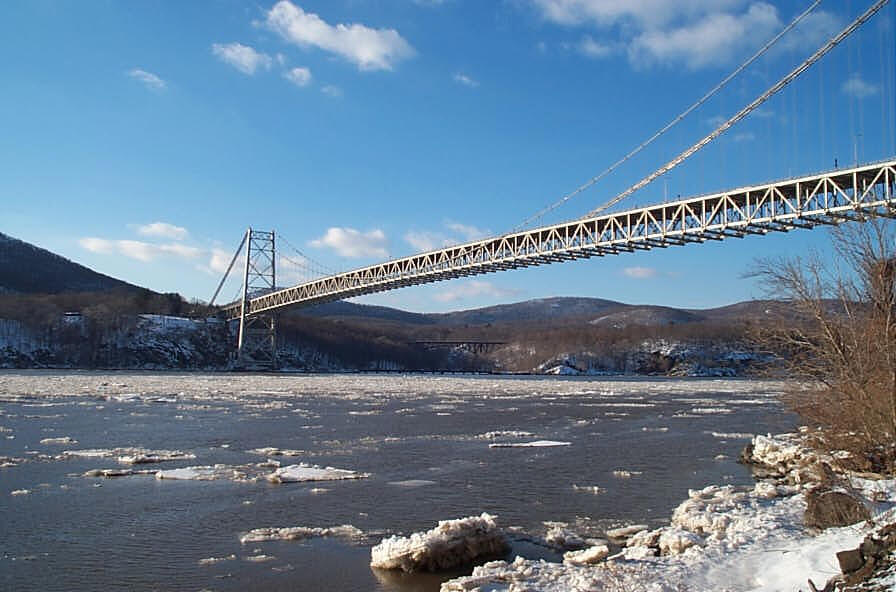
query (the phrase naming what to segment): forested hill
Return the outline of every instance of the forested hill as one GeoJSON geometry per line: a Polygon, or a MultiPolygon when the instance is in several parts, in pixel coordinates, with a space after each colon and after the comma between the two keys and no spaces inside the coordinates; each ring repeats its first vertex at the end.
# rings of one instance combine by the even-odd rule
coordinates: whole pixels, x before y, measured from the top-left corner
{"type": "Polygon", "coordinates": [[[7,235],[0,233],[0,292],[9,292],[31,294],[56,294],[64,292],[99,292],[108,291],[129,292],[146,291],[143,288],[99,273],[51,252],[7,235]]]}

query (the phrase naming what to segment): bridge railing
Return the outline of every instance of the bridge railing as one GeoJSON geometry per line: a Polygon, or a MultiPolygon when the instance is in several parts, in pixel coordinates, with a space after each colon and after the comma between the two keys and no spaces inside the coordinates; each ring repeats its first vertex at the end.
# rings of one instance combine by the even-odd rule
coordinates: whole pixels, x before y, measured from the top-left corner
{"type": "MultiPolygon", "coordinates": [[[[247,315],[288,306],[311,305],[408,286],[529,266],[707,241],[838,223],[867,216],[893,216],[896,206],[896,159],[883,162],[738,189],[547,226],[422,253],[322,278],[254,298],[247,302],[247,315]]],[[[224,306],[224,314],[229,318],[239,317],[239,302],[224,306]]]]}

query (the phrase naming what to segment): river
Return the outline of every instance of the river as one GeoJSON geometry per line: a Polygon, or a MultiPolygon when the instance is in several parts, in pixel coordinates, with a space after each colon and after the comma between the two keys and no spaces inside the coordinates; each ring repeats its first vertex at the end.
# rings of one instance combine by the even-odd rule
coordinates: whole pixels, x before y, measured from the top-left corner
{"type": "Polygon", "coordinates": [[[782,383],[751,380],[583,378],[402,375],[261,375],[121,372],[0,371],[0,455],[8,466],[0,469],[0,588],[10,590],[302,590],[412,592],[437,591],[441,581],[470,569],[435,575],[379,572],[369,568],[370,548],[384,536],[431,529],[438,521],[489,512],[513,532],[512,555],[557,560],[557,552],[530,542],[557,521],[584,535],[600,536],[607,528],[635,522],[662,526],[690,487],[752,483],[749,471],[735,461],[750,434],[792,430],[795,420],[777,401],[782,383]],[[274,484],[265,479],[279,463],[330,466],[368,475],[363,479],[274,484]],[[242,544],[241,535],[262,527],[328,527],[350,524],[364,534],[242,544]],[[111,478],[84,476],[92,469],[165,470],[196,465],[209,466],[213,480],[168,480],[141,473],[111,478]],[[175,451],[195,457],[135,466],[119,462],[120,448],[142,447],[144,453],[175,451]],[[545,439],[564,445],[545,447],[503,447],[545,439]],[[294,456],[272,455],[271,446],[294,456]]]}

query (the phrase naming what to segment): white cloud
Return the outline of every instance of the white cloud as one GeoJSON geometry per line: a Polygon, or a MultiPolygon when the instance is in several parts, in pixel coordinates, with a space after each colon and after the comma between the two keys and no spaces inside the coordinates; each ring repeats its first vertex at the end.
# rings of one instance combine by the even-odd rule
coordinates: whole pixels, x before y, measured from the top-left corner
{"type": "Polygon", "coordinates": [[[182,258],[193,259],[201,257],[205,251],[201,249],[176,243],[164,244],[156,244],[132,240],[112,240],[94,237],[87,237],[79,240],[79,244],[88,251],[103,254],[117,254],[144,262],[149,262],[166,255],[182,258]]]}
{"type": "Polygon", "coordinates": [[[741,132],[733,135],[733,142],[744,142],[751,141],[755,140],[756,136],[753,132],[741,132]]]}
{"type": "Polygon", "coordinates": [[[410,231],[403,236],[405,240],[415,251],[420,252],[431,251],[454,244],[451,240],[439,233],[410,231]]]}
{"type": "Polygon", "coordinates": [[[595,58],[600,58],[608,56],[612,53],[611,47],[602,44],[596,41],[589,35],[582,38],[577,47],[580,53],[588,57],[595,58]]]}
{"type": "Polygon", "coordinates": [[[323,237],[310,241],[311,246],[317,248],[329,248],[344,257],[357,258],[365,258],[369,257],[388,258],[388,242],[384,232],[379,229],[374,229],[367,232],[361,232],[355,229],[346,227],[330,227],[323,237]]]}
{"type": "Polygon", "coordinates": [[[811,50],[816,49],[842,29],[844,24],[841,18],[829,12],[822,10],[817,10],[806,16],[796,27],[792,32],[782,39],[778,48],[786,50],[792,49],[811,50]]]}
{"type": "Polygon", "coordinates": [[[562,25],[582,25],[588,23],[604,27],[618,24],[633,25],[640,27],[658,26],[674,20],[742,4],[742,0],[677,0],[673,2],[666,0],[532,0],[533,4],[539,9],[545,19],[562,25]]]}
{"type": "Polygon", "coordinates": [[[479,87],[479,82],[467,75],[459,72],[453,75],[452,79],[456,82],[463,85],[473,88],[479,87]]]}
{"type": "Polygon", "coordinates": [[[445,227],[449,230],[461,236],[468,241],[476,240],[484,237],[488,235],[488,231],[483,230],[471,225],[467,225],[450,221],[445,223],[445,227]]]}
{"type": "Polygon", "coordinates": [[[136,230],[139,235],[144,236],[168,238],[175,240],[184,240],[189,234],[186,228],[163,222],[156,222],[137,226],[136,230]]]}
{"type": "Polygon", "coordinates": [[[684,64],[691,69],[727,64],[773,35],[782,27],[777,8],[764,2],[754,2],[742,14],[711,13],[694,21],[668,28],[646,30],[636,36],[629,45],[629,59],[633,64],[641,66],[655,63],[666,64],[684,64]]]}
{"type": "MultiPolygon", "coordinates": [[[[209,254],[209,263],[208,267],[211,271],[222,274],[226,272],[229,264],[234,255],[220,248],[212,248],[209,254]]],[[[245,260],[241,255],[238,259],[245,260]]]]}
{"type": "Polygon", "coordinates": [[[283,73],[284,78],[285,78],[297,86],[304,87],[311,83],[312,76],[310,70],[305,67],[295,67],[283,73]]]}
{"type": "Polygon", "coordinates": [[[247,75],[253,75],[259,68],[264,69],[269,69],[273,61],[269,55],[257,51],[251,47],[234,42],[227,44],[222,44],[216,43],[212,45],[212,53],[217,57],[247,75]]]}
{"type": "Polygon", "coordinates": [[[861,99],[875,95],[879,91],[878,87],[865,81],[859,73],[853,73],[847,80],[842,83],[841,88],[842,92],[854,98],[861,99]]]}
{"type": "Polygon", "coordinates": [[[167,87],[167,83],[156,74],[137,68],[135,68],[127,72],[128,76],[142,83],[147,88],[154,91],[162,91],[167,87]]]}
{"type": "Polygon", "coordinates": [[[476,240],[487,236],[488,232],[471,225],[467,225],[447,220],[444,224],[446,231],[410,231],[404,235],[404,240],[417,252],[430,251],[457,244],[476,240]]]}
{"type": "Polygon", "coordinates": [[[333,98],[343,98],[343,93],[342,89],[336,86],[332,85],[324,85],[321,89],[322,93],[329,96],[333,98]]]}
{"type": "Polygon", "coordinates": [[[480,280],[471,280],[463,282],[452,283],[448,289],[433,295],[434,299],[440,302],[454,302],[467,299],[484,297],[497,298],[505,298],[518,294],[518,291],[499,287],[489,282],[480,280]]]}
{"type": "MultiPolygon", "coordinates": [[[[725,65],[750,53],[785,26],[775,6],[764,0],[528,0],[546,21],[569,27],[590,27],[611,38],[612,42],[586,35],[576,47],[581,53],[594,57],[605,57],[623,48],[630,63],[637,67],[656,65],[675,66],[682,64],[691,69],[725,65]]],[[[815,48],[839,28],[840,20],[831,13],[820,10],[806,16],[796,29],[778,43],[778,50],[792,48],[815,48]]]]}
{"type": "Polygon", "coordinates": [[[391,70],[397,62],[413,56],[416,52],[410,44],[394,29],[374,29],[358,23],[331,25],[316,14],[306,12],[288,0],[280,0],[269,11],[266,18],[266,25],[286,40],[302,47],[314,47],[337,55],[356,65],[361,70],[391,70]]]}
{"type": "Polygon", "coordinates": [[[627,267],[622,270],[625,276],[636,279],[649,279],[655,277],[658,273],[655,268],[635,266],[633,267],[627,267]]]}

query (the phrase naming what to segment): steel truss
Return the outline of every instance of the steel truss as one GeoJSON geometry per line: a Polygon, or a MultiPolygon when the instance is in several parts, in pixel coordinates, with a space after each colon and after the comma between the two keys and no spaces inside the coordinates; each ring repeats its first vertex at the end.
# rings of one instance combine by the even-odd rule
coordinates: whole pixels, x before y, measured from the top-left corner
{"type": "Polygon", "coordinates": [[[330,276],[225,306],[224,313],[230,319],[254,315],[287,306],[306,306],[409,286],[530,266],[715,240],[833,224],[875,216],[895,217],[896,211],[896,164],[895,160],[754,186],[553,225],[449,247],[330,276]]]}
{"type": "Polygon", "coordinates": [[[273,231],[269,232],[260,231],[249,228],[245,236],[246,249],[243,287],[241,300],[236,305],[239,311],[237,316],[228,318],[239,318],[239,327],[236,365],[241,368],[252,369],[275,369],[277,365],[276,330],[275,312],[271,309],[264,311],[250,311],[252,300],[275,291],[276,287],[275,260],[275,237],[273,231]]]}

